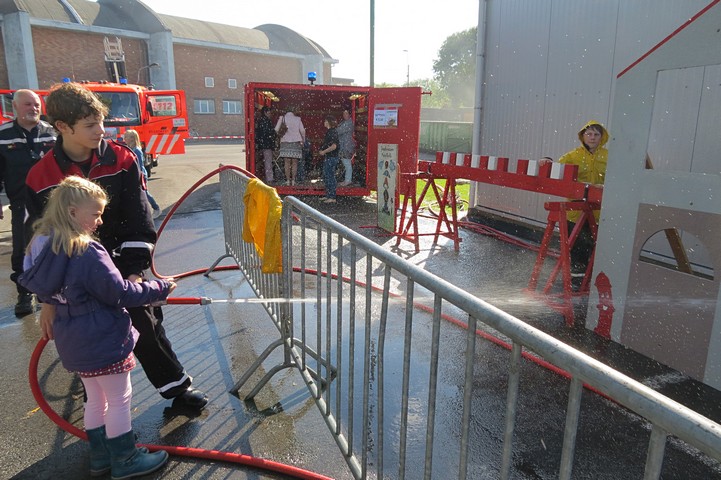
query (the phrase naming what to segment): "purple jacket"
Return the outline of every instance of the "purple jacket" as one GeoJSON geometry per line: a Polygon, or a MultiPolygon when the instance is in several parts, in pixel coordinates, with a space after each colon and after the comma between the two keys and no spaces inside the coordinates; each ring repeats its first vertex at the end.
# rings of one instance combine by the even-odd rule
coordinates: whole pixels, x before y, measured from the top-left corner
{"type": "Polygon", "coordinates": [[[169,292],[169,282],[162,280],[137,283],[124,280],[107,252],[99,242],[92,242],[83,254],[69,257],[61,250],[57,255],[52,252],[49,237],[35,237],[25,259],[25,271],[18,280],[20,284],[37,295],[43,302],[56,305],[56,315],[53,326],[56,347],[64,367],[71,371],[87,372],[101,369],[126,358],[134,348],[135,340],[130,318],[124,307],[140,306],[165,299],[169,292]]]}

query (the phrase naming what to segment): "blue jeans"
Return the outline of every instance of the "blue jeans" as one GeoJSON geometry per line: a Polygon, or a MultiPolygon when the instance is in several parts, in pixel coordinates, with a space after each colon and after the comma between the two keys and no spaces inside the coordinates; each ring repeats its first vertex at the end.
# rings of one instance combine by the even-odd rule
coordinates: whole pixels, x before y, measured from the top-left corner
{"type": "Polygon", "coordinates": [[[159,210],[160,208],[159,206],[152,195],[146,189],[146,194],[148,201],[153,209],[155,210],[159,210]]]}
{"type": "Polygon", "coordinates": [[[326,197],[336,199],[336,189],[337,185],[336,176],[336,170],[339,160],[337,157],[326,157],[323,166],[323,176],[326,192],[326,197]]]}
{"type": "Polygon", "coordinates": [[[351,183],[352,179],[352,162],[351,158],[342,158],[341,160],[343,165],[344,165],[345,170],[344,177],[344,182],[348,184],[351,183]]]}

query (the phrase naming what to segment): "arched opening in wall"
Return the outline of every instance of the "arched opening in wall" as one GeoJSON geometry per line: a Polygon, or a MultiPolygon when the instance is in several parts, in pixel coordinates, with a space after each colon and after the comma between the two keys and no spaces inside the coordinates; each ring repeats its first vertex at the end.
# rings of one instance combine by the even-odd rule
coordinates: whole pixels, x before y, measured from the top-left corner
{"type": "Polygon", "coordinates": [[[696,236],[686,231],[671,228],[664,230],[660,230],[649,237],[640,249],[638,261],[648,263],[673,270],[690,274],[704,279],[713,280],[715,276],[712,260],[708,250],[696,236]]]}

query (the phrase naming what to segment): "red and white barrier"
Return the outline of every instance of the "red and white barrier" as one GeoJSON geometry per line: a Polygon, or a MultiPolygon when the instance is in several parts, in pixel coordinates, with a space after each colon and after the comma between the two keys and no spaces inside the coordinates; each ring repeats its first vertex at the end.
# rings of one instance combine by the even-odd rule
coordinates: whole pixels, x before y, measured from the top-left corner
{"type": "Polygon", "coordinates": [[[192,136],[187,138],[186,140],[199,140],[220,139],[240,139],[244,141],[245,137],[241,135],[228,135],[226,136],[192,136]]]}

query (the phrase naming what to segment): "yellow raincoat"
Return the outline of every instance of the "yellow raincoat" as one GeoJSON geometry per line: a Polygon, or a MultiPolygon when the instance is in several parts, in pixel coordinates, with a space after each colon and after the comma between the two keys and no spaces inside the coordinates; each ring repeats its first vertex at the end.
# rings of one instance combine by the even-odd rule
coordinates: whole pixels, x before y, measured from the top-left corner
{"type": "MultiPolygon", "coordinates": [[[[605,147],[609,137],[608,133],[604,126],[599,122],[591,120],[585,124],[583,128],[578,132],[578,136],[581,146],[563,155],[559,160],[560,163],[564,164],[579,165],[578,177],[578,181],[593,184],[604,184],[608,155],[608,151],[605,147]],[[601,139],[598,147],[594,153],[591,153],[585,146],[583,142],[583,135],[586,129],[592,125],[597,125],[601,127],[602,133],[601,139]]],[[[568,212],[569,220],[576,222],[580,216],[580,211],[568,212]]],[[[600,212],[595,210],[594,215],[598,222],[600,212]]]]}
{"type": "Polygon", "coordinates": [[[251,179],[248,185],[243,199],[245,206],[245,218],[243,227],[242,238],[245,242],[254,243],[257,252],[262,260],[261,269],[263,273],[282,273],[281,215],[282,211],[282,203],[275,189],[265,185],[257,179],[251,179]]]}

